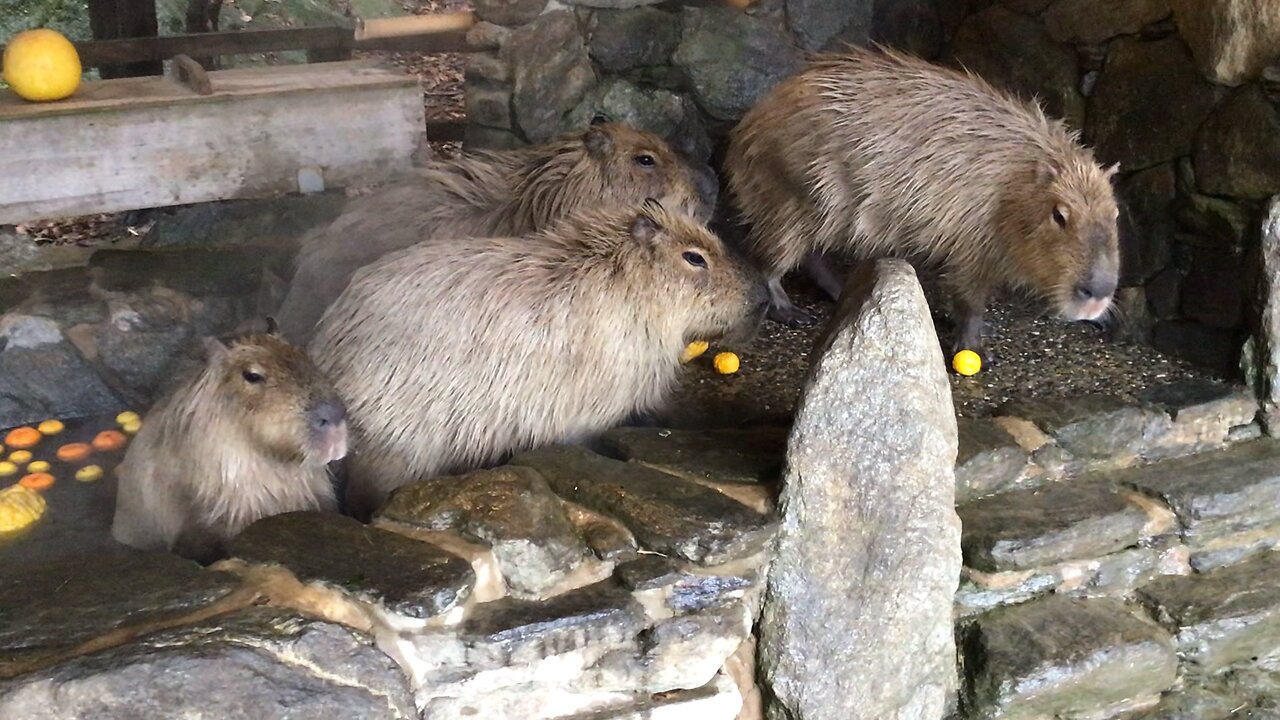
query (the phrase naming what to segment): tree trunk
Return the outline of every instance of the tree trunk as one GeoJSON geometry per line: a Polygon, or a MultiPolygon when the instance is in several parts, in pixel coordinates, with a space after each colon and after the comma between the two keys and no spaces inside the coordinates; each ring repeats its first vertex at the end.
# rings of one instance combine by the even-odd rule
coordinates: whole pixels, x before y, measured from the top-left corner
{"type": "MultiPolygon", "coordinates": [[[[185,33],[192,34],[214,32],[218,30],[219,17],[222,4],[222,0],[188,0],[185,16],[185,33]]],[[[216,70],[219,64],[218,57],[194,57],[206,70],[216,70]]]]}
{"type": "MultiPolygon", "coordinates": [[[[88,0],[90,24],[94,39],[100,40],[139,37],[155,37],[158,33],[156,8],[154,0],[88,0]]],[[[149,75],[159,75],[163,73],[163,64],[159,61],[146,61],[122,65],[106,65],[98,67],[101,77],[105,79],[149,75]]]]}

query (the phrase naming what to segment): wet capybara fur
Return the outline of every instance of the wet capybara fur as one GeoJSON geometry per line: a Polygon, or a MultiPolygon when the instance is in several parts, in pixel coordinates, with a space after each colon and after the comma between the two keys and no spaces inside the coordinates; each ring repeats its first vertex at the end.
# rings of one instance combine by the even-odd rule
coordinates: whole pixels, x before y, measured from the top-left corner
{"type": "Polygon", "coordinates": [[[155,404],[117,469],[119,481],[112,535],[119,542],[142,549],[165,550],[205,563],[220,558],[228,541],[257,519],[290,511],[338,509],[329,464],[347,454],[346,410],[331,386],[301,349],[272,334],[249,336],[226,345],[215,339],[206,339],[207,367],[155,404]]]}
{"type": "Polygon", "coordinates": [[[522,237],[461,239],[419,244],[360,270],[320,323],[309,350],[349,407],[354,449],[345,462],[348,506],[358,517],[377,508],[393,488],[418,479],[475,469],[499,461],[509,453],[546,444],[578,441],[662,404],[678,375],[681,351],[693,340],[749,335],[763,318],[768,299],[761,276],[744,259],[732,254],[699,220],[650,201],[633,206],[578,211],[546,230],[522,237]]]}
{"type": "Polygon", "coordinates": [[[937,264],[952,302],[958,332],[953,347],[980,349],[984,309],[994,292],[1003,287],[1024,288],[1044,298],[1067,320],[1094,320],[1108,312],[1118,280],[1117,205],[1110,179],[1117,168],[1104,169],[1060,121],[1047,118],[1041,109],[968,73],[935,66],[915,57],[883,49],[854,49],[845,54],[819,57],[805,70],[775,87],[733,130],[725,162],[726,181],[742,218],[750,223],[748,244],[767,271],[773,318],[796,324],[812,320],[792,304],[780,285],[783,274],[804,263],[828,295],[838,296],[840,284],[821,255],[834,250],[863,258],[903,256],[937,264]]]}
{"type": "Polygon", "coordinates": [[[511,151],[477,152],[457,159],[437,161],[410,179],[351,200],[340,216],[329,225],[308,235],[300,249],[291,286],[276,317],[286,338],[303,346],[309,341],[319,317],[347,285],[355,271],[386,254],[428,239],[472,236],[515,237],[546,229],[551,223],[578,208],[637,203],[651,197],[678,203],[703,220],[709,219],[717,198],[718,180],[709,168],[692,164],[658,136],[618,123],[601,123],[546,144],[511,151]]]}

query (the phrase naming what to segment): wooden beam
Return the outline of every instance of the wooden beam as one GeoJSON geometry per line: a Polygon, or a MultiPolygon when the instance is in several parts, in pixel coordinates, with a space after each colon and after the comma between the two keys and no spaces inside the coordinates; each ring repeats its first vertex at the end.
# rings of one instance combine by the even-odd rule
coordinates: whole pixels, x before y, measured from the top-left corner
{"type": "Polygon", "coordinates": [[[421,89],[417,78],[367,61],[236,69],[207,73],[212,92],[203,96],[166,76],[85,82],[74,96],[58,103],[27,103],[6,90],[0,90],[0,217],[0,224],[246,197],[267,197],[299,190],[299,173],[320,173],[326,186],[368,185],[408,171],[426,139],[421,89]]]}

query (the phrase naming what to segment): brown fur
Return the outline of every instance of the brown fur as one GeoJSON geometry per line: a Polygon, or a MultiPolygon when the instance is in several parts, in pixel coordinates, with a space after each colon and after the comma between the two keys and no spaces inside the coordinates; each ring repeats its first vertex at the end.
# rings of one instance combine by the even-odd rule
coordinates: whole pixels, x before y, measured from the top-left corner
{"type": "Polygon", "coordinates": [[[652,196],[681,206],[704,220],[709,218],[715,199],[715,185],[677,153],[660,137],[620,124],[602,124],[543,145],[506,152],[483,152],[439,163],[419,172],[416,178],[351,201],[338,219],[303,242],[292,284],[278,315],[285,337],[301,344],[308,342],[322,311],[336,299],[356,270],[386,254],[426,239],[472,236],[508,237],[540,231],[577,208],[640,202],[652,196]]]}
{"type": "Polygon", "coordinates": [[[206,368],[153,407],[118,469],[119,488],[112,534],[121,543],[145,549],[163,549],[206,562],[220,556],[223,544],[259,518],[296,510],[335,510],[336,503],[327,463],[346,454],[347,431],[344,410],[333,389],[302,350],[271,334],[242,338],[228,347],[216,340],[205,341],[210,355],[206,368]]]}
{"type": "MultiPolygon", "coordinates": [[[[729,187],[744,218],[752,223],[748,242],[768,272],[775,317],[803,320],[781,289],[780,276],[820,252],[845,251],[864,257],[906,255],[940,263],[961,324],[958,346],[979,346],[982,312],[991,294],[1003,285],[1028,289],[1047,299],[1068,319],[1094,319],[1107,311],[1118,273],[1117,206],[1109,179],[1116,169],[1104,170],[1061,122],[1047,119],[1039,107],[998,90],[973,75],[937,67],[919,59],[891,51],[856,49],[844,55],[823,57],[776,88],[746,115],[733,132],[725,166],[729,187]]],[[[827,278],[823,288],[838,293],[838,281],[827,278]]]]}
{"type": "Polygon", "coordinates": [[[693,339],[711,339],[758,324],[767,301],[758,273],[734,255],[697,220],[650,201],[638,207],[581,211],[543,232],[517,238],[477,238],[418,244],[361,270],[321,321],[310,350],[350,408],[355,450],[347,462],[350,507],[358,512],[374,510],[392,489],[415,479],[474,469],[495,462],[512,451],[583,438],[661,404],[676,378],[682,349],[693,339]]]}

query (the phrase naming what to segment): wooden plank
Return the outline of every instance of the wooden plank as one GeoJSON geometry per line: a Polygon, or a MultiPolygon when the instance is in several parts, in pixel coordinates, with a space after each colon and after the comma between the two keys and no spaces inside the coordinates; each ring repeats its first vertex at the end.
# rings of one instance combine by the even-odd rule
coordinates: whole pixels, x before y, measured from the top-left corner
{"type": "Polygon", "coordinates": [[[349,88],[387,87],[408,88],[420,93],[418,77],[379,67],[373,59],[318,65],[297,65],[232,69],[207,73],[214,92],[210,95],[200,95],[172,79],[154,77],[84,82],[74,96],[61,101],[48,103],[31,103],[21,99],[8,90],[0,90],[0,130],[5,128],[4,121],[70,115],[81,117],[88,113],[178,105],[226,102],[233,99],[259,95],[283,95],[349,88]]]}
{"type": "MultiPolygon", "coordinates": [[[[424,141],[423,107],[418,82],[395,71],[348,66],[347,73],[315,72],[315,65],[209,72],[215,94],[201,97],[165,78],[106,80],[87,85],[132,86],[148,82],[155,86],[149,98],[133,102],[118,92],[103,98],[91,88],[82,112],[41,113],[0,123],[0,225],[28,220],[249,197],[268,197],[296,190],[299,169],[319,168],[328,187],[377,182],[409,170],[424,141]],[[178,92],[185,94],[179,103],[171,99],[178,92]]],[[[329,68],[364,63],[336,63],[329,68]]]]}

